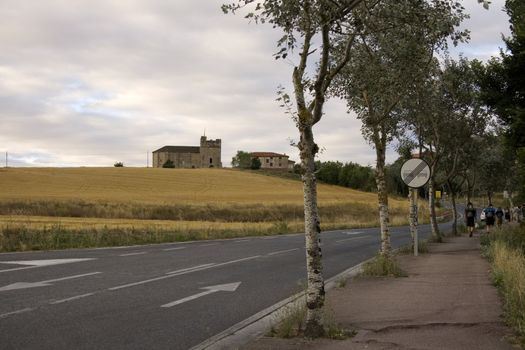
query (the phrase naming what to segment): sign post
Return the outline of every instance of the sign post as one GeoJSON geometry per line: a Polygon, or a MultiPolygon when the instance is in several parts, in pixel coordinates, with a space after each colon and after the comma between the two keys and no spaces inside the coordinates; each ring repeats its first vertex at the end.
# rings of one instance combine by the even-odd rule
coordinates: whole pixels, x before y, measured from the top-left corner
{"type": "Polygon", "coordinates": [[[417,189],[425,185],[430,180],[430,169],[427,163],[421,159],[414,158],[405,162],[401,168],[401,177],[404,183],[409,187],[410,211],[409,217],[410,227],[410,231],[413,239],[414,251],[414,256],[418,256],[418,233],[417,229],[418,221],[418,210],[417,199],[418,201],[417,189]]]}

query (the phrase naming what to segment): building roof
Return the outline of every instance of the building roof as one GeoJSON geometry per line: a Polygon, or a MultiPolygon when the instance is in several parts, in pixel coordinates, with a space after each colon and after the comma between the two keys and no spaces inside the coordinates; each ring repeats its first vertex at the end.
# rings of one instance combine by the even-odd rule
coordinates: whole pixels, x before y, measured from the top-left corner
{"type": "Polygon", "coordinates": [[[158,152],[179,153],[200,153],[200,147],[196,146],[165,146],[163,147],[158,149],[152,152],[154,153],[158,152]]]}
{"type": "Polygon", "coordinates": [[[253,157],[288,157],[288,155],[284,154],[280,154],[272,152],[253,152],[249,154],[253,157]]]}

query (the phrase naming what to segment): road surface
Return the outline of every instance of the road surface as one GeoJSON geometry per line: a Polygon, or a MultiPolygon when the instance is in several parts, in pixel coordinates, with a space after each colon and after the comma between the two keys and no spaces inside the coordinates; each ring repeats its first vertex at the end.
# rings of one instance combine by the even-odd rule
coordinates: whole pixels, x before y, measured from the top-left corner
{"type": "MultiPolygon", "coordinates": [[[[305,284],[305,261],[304,234],[288,235],[113,248],[64,250],[60,251],[8,253],[0,254],[0,349],[15,349],[187,349],[197,345],[216,334],[303,289],[305,284]]],[[[324,276],[329,278],[373,256],[379,249],[379,228],[322,232],[324,276]]],[[[393,247],[409,244],[410,238],[408,227],[391,228],[393,247]]],[[[421,238],[429,236],[429,225],[421,225],[418,230],[421,238]]]]}

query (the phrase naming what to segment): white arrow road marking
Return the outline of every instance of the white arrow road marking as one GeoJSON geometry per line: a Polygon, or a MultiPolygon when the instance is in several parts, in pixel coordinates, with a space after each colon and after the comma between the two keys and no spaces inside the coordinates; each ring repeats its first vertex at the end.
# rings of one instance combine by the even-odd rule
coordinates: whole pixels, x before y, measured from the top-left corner
{"type": "Polygon", "coordinates": [[[79,278],[94,275],[102,273],[100,272],[94,272],[78,275],[70,276],[49,280],[37,282],[19,282],[8,285],[0,288],[0,291],[5,291],[31,288],[48,286],[52,285],[52,283],[61,281],[66,280],[79,278]]]}
{"type": "Polygon", "coordinates": [[[39,267],[56,265],[63,264],[79,262],[94,260],[97,260],[94,258],[78,258],[74,259],[57,259],[35,260],[31,260],[9,261],[0,261],[0,263],[9,264],[23,265],[28,267],[23,267],[0,270],[0,274],[2,272],[14,271],[18,270],[35,268],[39,267]]]}
{"type": "Polygon", "coordinates": [[[161,307],[166,308],[172,307],[198,298],[214,293],[221,291],[230,292],[234,292],[239,286],[242,282],[237,282],[233,283],[219,285],[211,286],[200,288],[206,290],[206,291],[184,298],[173,302],[162,305],[161,307]]]}

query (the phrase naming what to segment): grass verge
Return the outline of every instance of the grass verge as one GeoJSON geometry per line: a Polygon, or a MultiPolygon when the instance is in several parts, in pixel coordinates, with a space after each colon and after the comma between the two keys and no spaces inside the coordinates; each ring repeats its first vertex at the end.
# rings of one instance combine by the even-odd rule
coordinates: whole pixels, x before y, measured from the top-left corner
{"type": "MultiPolygon", "coordinates": [[[[276,323],[272,325],[268,336],[283,338],[291,338],[304,337],[305,323],[307,310],[305,302],[300,300],[285,308],[280,312],[276,318],[276,323]]],[[[334,318],[334,311],[325,307],[322,322],[325,328],[325,337],[330,339],[339,340],[343,340],[355,336],[355,331],[345,329],[338,325],[334,318]]]]}
{"type": "Polygon", "coordinates": [[[371,260],[364,264],[363,269],[361,276],[382,277],[380,276],[399,277],[406,277],[407,275],[400,267],[395,257],[391,256],[386,256],[378,254],[371,260]]]}
{"type": "Polygon", "coordinates": [[[503,300],[506,321],[515,331],[519,339],[521,346],[525,348],[525,226],[519,227],[507,227],[492,234],[482,236],[483,253],[488,257],[492,267],[492,278],[495,285],[498,289],[503,300]]]}

